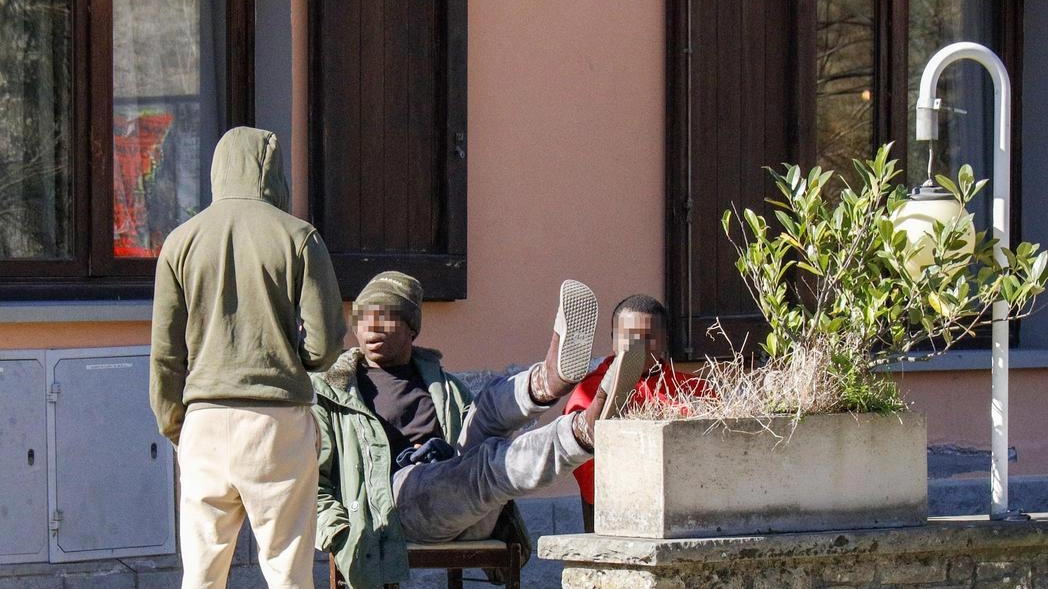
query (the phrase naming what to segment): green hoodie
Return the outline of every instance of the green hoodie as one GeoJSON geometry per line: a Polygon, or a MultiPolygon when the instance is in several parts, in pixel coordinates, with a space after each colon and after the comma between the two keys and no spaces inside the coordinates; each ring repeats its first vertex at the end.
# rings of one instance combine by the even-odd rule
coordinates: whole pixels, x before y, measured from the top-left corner
{"type": "Polygon", "coordinates": [[[307,371],[325,370],[338,358],[346,328],[338,286],[327,250],[313,226],[287,213],[290,201],[276,136],[269,131],[240,127],[228,131],[216,146],[211,172],[213,204],[172,231],[164,243],[157,262],[153,311],[151,347],[150,401],[161,433],[177,445],[187,405],[196,401],[255,401],[312,404],[313,392],[307,371]]]}

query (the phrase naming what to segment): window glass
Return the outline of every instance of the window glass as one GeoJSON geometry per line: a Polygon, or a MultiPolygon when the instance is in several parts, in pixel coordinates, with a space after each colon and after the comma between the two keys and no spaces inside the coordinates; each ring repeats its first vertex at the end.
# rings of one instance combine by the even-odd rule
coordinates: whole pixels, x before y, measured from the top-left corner
{"type": "Polygon", "coordinates": [[[852,174],[851,158],[866,157],[871,153],[873,141],[874,11],[871,0],[820,0],[817,4],[817,38],[816,137],[817,163],[825,169],[834,169],[849,178],[852,174]]]}
{"type": "Polygon", "coordinates": [[[210,203],[209,168],[211,149],[217,139],[220,99],[215,72],[223,72],[214,43],[214,15],[225,13],[224,7],[207,0],[113,0],[113,154],[114,178],[112,211],[113,255],[118,258],[155,258],[170,231],[210,203]]]}
{"type": "MultiPolygon", "coordinates": [[[[915,110],[921,76],[928,61],[935,52],[948,44],[959,41],[972,41],[993,48],[994,3],[981,0],[911,0],[909,6],[908,129],[911,140],[907,164],[907,180],[910,185],[918,185],[928,177],[929,147],[932,153],[932,174],[944,174],[953,177],[962,164],[972,164],[976,178],[988,178],[992,172],[993,86],[990,76],[982,66],[971,60],[964,60],[951,64],[943,71],[936,89],[936,96],[942,100],[943,110],[940,114],[939,140],[931,143],[913,141],[915,110]]],[[[992,187],[988,186],[968,208],[975,214],[977,227],[987,227],[992,199],[992,187]]]]}
{"type": "Polygon", "coordinates": [[[67,260],[73,257],[73,206],[71,192],[71,82],[70,7],[68,1],[12,1],[0,2],[0,139],[0,259],[23,260],[67,260]]]}

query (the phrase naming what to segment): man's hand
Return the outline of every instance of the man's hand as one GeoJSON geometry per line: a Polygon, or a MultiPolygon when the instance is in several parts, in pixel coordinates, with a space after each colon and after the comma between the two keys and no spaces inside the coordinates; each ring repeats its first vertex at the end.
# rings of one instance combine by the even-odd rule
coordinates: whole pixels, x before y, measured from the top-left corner
{"type": "Polygon", "coordinates": [[[421,445],[417,444],[402,451],[396,458],[396,464],[402,468],[411,464],[428,463],[438,462],[452,458],[455,454],[454,449],[445,440],[438,438],[431,438],[421,445]]]}

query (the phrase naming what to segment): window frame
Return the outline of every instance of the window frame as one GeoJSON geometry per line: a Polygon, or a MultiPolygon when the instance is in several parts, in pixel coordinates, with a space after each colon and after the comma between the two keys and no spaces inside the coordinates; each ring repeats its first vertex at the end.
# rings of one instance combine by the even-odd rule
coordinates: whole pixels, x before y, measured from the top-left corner
{"type": "MultiPolygon", "coordinates": [[[[434,155],[443,165],[443,175],[440,179],[440,190],[444,209],[443,222],[439,229],[444,251],[428,253],[340,251],[328,240],[328,248],[344,300],[352,300],[372,276],[384,270],[398,270],[416,277],[425,285],[424,299],[443,301],[465,299],[467,294],[467,59],[467,0],[443,0],[444,11],[442,24],[443,36],[436,42],[444,63],[443,78],[436,81],[434,100],[438,113],[444,116],[436,121],[442,137],[442,152],[434,155]]],[[[337,231],[338,218],[325,207],[325,116],[322,92],[319,88],[324,81],[318,40],[323,30],[324,11],[321,0],[309,0],[309,133],[308,141],[310,157],[308,191],[310,218],[323,237],[337,231]]]]}
{"type": "MultiPolygon", "coordinates": [[[[690,268],[687,253],[688,221],[691,216],[705,212],[688,192],[688,117],[690,97],[687,84],[690,61],[703,53],[694,49],[689,34],[688,13],[692,0],[669,0],[666,5],[667,56],[666,63],[666,266],[665,284],[667,308],[671,310],[670,343],[672,358],[684,361],[701,361],[705,357],[698,344],[693,350],[687,346],[703,339],[706,326],[687,319],[717,316],[718,309],[690,308],[688,281],[701,286],[701,279],[688,277],[701,265],[693,259],[690,268]]],[[[908,42],[892,43],[895,39],[909,40],[909,0],[872,0],[874,16],[874,95],[881,98],[875,102],[871,151],[877,145],[894,140],[893,157],[904,163],[911,143],[908,133],[908,42]]],[[[815,141],[816,89],[814,68],[798,65],[814,62],[817,48],[815,40],[816,0],[791,0],[788,5],[795,22],[782,28],[793,32],[788,41],[794,68],[793,96],[787,95],[781,105],[781,115],[791,128],[790,160],[808,169],[815,164],[816,150],[815,141]]],[[[1004,0],[994,5],[999,11],[994,35],[1000,44],[998,52],[1010,74],[1012,86],[1011,237],[1016,244],[1021,239],[1022,49],[1022,22],[1023,0],[1004,0]]],[[[753,313],[732,316],[740,332],[744,329],[750,331],[746,352],[752,352],[766,324],[754,305],[753,313]]],[[[716,357],[731,352],[725,345],[707,347],[716,357]]],[[[974,338],[973,345],[986,346],[985,338],[974,338]]],[[[728,203],[722,203],[716,218],[728,203]]],[[[735,333],[733,342],[741,341],[735,333]]]]}
{"type": "MultiPolygon", "coordinates": [[[[116,259],[113,255],[112,232],[113,196],[113,0],[70,0],[72,92],[71,152],[73,215],[73,254],[70,260],[0,260],[0,300],[14,301],[37,300],[111,300],[152,298],[155,259],[116,259]]],[[[226,83],[224,89],[228,126],[252,125],[254,120],[254,76],[255,0],[226,0],[226,26],[225,51],[226,83]]]]}

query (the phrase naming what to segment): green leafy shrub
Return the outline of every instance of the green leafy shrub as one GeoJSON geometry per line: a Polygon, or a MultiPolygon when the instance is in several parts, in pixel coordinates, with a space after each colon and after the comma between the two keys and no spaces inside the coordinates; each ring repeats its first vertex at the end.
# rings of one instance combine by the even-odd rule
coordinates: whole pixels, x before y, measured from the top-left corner
{"type": "MultiPolygon", "coordinates": [[[[1048,252],[1039,252],[1039,245],[1023,242],[1013,250],[1003,249],[1004,264],[993,258],[994,240],[984,232],[976,234],[973,254],[959,252],[967,234],[963,218],[933,225],[933,263],[912,276],[904,265],[917,254],[902,231],[897,231],[890,216],[906,200],[906,187],[892,183],[900,172],[889,156],[891,144],[881,147],[872,160],[852,160],[863,185],[854,188],[838,175],[843,189],[831,196],[828,186],[835,173],[815,168],[804,175],[796,164],[787,166],[784,175],[769,170],[783,198],[771,201],[778,227],[751,209],[724,212],[722,225],[738,255],[737,267],[771,330],[761,345],[773,374],[790,370],[800,356],[809,357],[812,350],[821,350],[819,369],[828,372],[829,402],[803,404],[767,391],[764,406],[768,412],[889,411],[903,408],[897,391],[887,375],[873,370],[879,365],[939,355],[991,318],[989,308],[996,302],[1007,304],[1009,320],[1026,315],[1048,279],[1048,252]]],[[[975,181],[970,166],[963,166],[956,181],[939,175],[938,183],[966,205],[987,181],[975,181]]]]}

